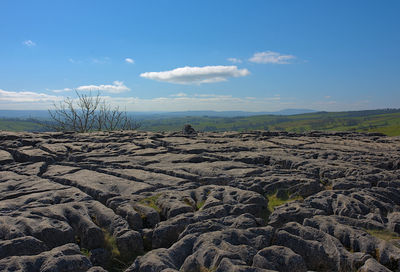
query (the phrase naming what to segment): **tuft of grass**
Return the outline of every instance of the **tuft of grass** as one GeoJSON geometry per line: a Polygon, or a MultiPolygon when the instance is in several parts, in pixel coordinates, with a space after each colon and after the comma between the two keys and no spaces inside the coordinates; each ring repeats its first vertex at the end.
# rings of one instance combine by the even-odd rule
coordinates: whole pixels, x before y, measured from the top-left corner
{"type": "Polygon", "coordinates": [[[371,235],[380,239],[388,241],[395,239],[400,239],[400,237],[397,233],[390,231],[386,229],[379,230],[377,229],[367,229],[366,232],[371,235]]]}
{"type": "Polygon", "coordinates": [[[299,196],[297,196],[293,198],[288,198],[291,197],[287,194],[283,197],[277,197],[277,193],[276,192],[272,194],[267,196],[268,200],[268,209],[270,213],[272,213],[276,207],[283,205],[283,204],[291,202],[297,200],[303,200],[303,197],[299,196]]]}
{"type": "Polygon", "coordinates": [[[199,268],[199,272],[215,272],[216,270],[216,268],[215,267],[209,268],[203,267],[205,266],[200,266],[199,268]]]}
{"type": "Polygon", "coordinates": [[[269,217],[271,214],[271,212],[269,208],[265,208],[267,209],[264,209],[260,212],[259,217],[264,220],[265,224],[268,224],[269,218],[269,217]]]}
{"type": "Polygon", "coordinates": [[[80,252],[84,255],[89,258],[90,256],[90,251],[88,249],[84,248],[80,248],[80,252]]]}
{"type": "Polygon", "coordinates": [[[159,213],[161,213],[161,211],[160,207],[158,207],[156,203],[158,199],[161,196],[158,194],[156,195],[142,199],[138,202],[141,204],[145,205],[154,209],[155,210],[159,213]]]}
{"type": "Polygon", "coordinates": [[[205,202],[205,200],[200,200],[202,201],[198,201],[196,204],[197,211],[198,210],[199,210],[204,206],[205,202]]]}
{"type": "Polygon", "coordinates": [[[115,237],[110,234],[105,228],[102,228],[102,229],[104,236],[104,247],[111,252],[112,257],[116,256],[120,256],[120,253],[118,248],[117,245],[115,237]]]}
{"type": "Polygon", "coordinates": [[[136,256],[131,256],[129,257],[121,255],[121,253],[117,247],[116,238],[112,235],[104,228],[102,228],[102,229],[104,236],[104,248],[108,250],[111,254],[111,258],[106,268],[108,272],[121,272],[126,270],[131,264],[134,260],[136,256]]]}
{"type": "Polygon", "coordinates": [[[184,204],[185,203],[187,205],[191,207],[193,207],[193,205],[191,201],[187,198],[186,197],[182,200],[184,204]]]}

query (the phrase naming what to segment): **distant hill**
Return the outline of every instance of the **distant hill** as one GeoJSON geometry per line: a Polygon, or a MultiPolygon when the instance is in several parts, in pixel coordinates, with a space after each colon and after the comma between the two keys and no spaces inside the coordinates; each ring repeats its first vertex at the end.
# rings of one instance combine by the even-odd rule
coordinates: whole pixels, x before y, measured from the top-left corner
{"type": "Polygon", "coordinates": [[[310,109],[285,109],[280,111],[270,112],[258,112],[236,111],[189,111],[167,112],[129,112],[129,114],[138,118],[139,119],[147,119],[162,118],[185,117],[191,116],[192,117],[196,116],[197,117],[242,117],[262,115],[290,115],[307,113],[318,112],[310,109]]]}
{"type": "Polygon", "coordinates": [[[351,131],[374,132],[380,132],[390,136],[400,135],[400,109],[385,109],[383,110],[349,111],[347,112],[319,112],[291,115],[264,115],[237,117],[213,117],[195,116],[152,119],[144,120],[140,129],[147,131],[178,131],[182,128],[184,124],[191,124],[197,131],[235,131],[258,130],[301,132],[316,130],[333,131],[351,131]]]}
{"type": "Polygon", "coordinates": [[[50,116],[47,110],[0,110],[0,118],[19,118],[23,119],[34,118],[45,119],[50,118],[50,116]]]}
{"type": "MultiPolygon", "coordinates": [[[[383,133],[389,136],[393,136],[400,135],[400,109],[384,109],[380,110],[351,111],[341,112],[316,112],[288,115],[288,113],[302,110],[286,110],[278,114],[267,114],[249,115],[254,113],[232,111],[232,112],[193,111],[172,113],[153,113],[146,115],[136,115],[132,113],[142,124],[140,130],[149,131],[180,131],[185,124],[191,124],[197,131],[238,131],[261,130],[277,131],[304,132],[315,130],[330,131],[345,131],[378,132],[383,133]],[[233,115],[239,115],[235,117],[230,117],[233,115]],[[219,114],[223,116],[215,116],[219,114]]],[[[1,118],[1,114],[6,111],[0,111],[0,130],[23,131],[42,131],[47,130],[41,126],[34,119],[26,118],[1,118]]]]}
{"type": "MultiPolygon", "coordinates": [[[[274,115],[290,115],[308,113],[316,112],[315,110],[305,109],[285,109],[280,111],[272,112],[258,112],[236,111],[189,111],[167,112],[136,112],[132,111],[128,112],[128,114],[139,119],[167,118],[178,117],[197,116],[220,117],[239,117],[248,116],[265,115],[269,114],[274,115]]],[[[0,118],[38,118],[43,119],[50,118],[49,114],[47,110],[0,110],[0,118]]]]}

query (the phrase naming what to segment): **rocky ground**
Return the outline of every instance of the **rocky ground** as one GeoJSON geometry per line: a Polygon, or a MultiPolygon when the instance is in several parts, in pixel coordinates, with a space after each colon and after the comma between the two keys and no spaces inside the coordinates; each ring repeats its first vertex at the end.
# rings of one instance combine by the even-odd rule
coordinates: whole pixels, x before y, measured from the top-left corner
{"type": "Polygon", "coordinates": [[[222,271],[400,271],[400,138],[391,138],[376,134],[342,133],[318,133],[298,134],[263,132],[239,133],[209,133],[194,135],[171,133],[120,132],[83,134],[64,133],[22,133],[0,132],[0,271],[165,271],[191,271],[195,272],[222,271]]]}

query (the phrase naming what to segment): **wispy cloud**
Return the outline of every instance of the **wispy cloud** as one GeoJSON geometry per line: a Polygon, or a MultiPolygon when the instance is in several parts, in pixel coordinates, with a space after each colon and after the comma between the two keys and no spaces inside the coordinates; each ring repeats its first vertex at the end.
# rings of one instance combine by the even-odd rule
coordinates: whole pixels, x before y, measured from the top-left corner
{"type": "Polygon", "coordinates": [[[141,77],[150,79],[160,81],[179,84],[197,84],[218,82],[225,81],[230,77],[240,77],[249,75],[251,73],[246,69],[238,69],[237,66],[215,66],[193,67],[186,66],[186,67],[177,68],[169,71],[157,72],[147,72],[140,75],[141,77]]]}
{"type": "Polygon", "coordinates": [[[6,91],[1,89],[0,90],[0,101],[11,102],[34,102],[53,101],[60,100],[61,98],[57,96],[50,95],[42,93],[30,92],[25,91],[19,92],[6,91]]]}
{"type": "Polygon", "coordinates": [[[279,53],[270,51],[267,51],[263,52],[258,52],[253,55],[249,60],[250,62],[259,63],[264,63],[281,64],[289,64],[291,60],[295,59],[296,57],[292,55],[283,55],[279,53]]]}
{"type": "Polygon", "coordinates": [[[52,92],[57,93],[66,92],[70,92],[74,90],[70,88],[63,88],[65,89],[52,90],[52,92]]]}
{"type": "Polygon", "coordinates": [[[26,40],[22,42],[22,44],[28,47],[31,47],[36,46],[36,43],[31,40],[26,40]]]}
{"type": "Polygon", "coordinates": [[[84,62],[81,60],[73,59],[73,58],[69,58],[68,61],[71,63],[76,64],[84,62]]]}
{"type": "Polygon", "coordinates": [[[228,58],[227,60],[233,63],[242,63],[242,60],[237,58],[228,58]]]}
{"type": "Polygon", "coordinates": [[[114,81],[113,84],[107,85],[90,85],[80,86],[75,89],[78,91],[102,91],[112,93],[119,93],[126,92],[130,90],[131,89],[124,85],[122,81],[114,81]]]}
{"type": "Polygon", "coordinates": [[[102,64],[109,63],[111,59],[110,57],[102,57],[100,58],[93,58],[92,61],[93,63],[98,64],[102,64]]]}
{"type": "Polygon", "coordinates": [[[172,97],[185,97],[188,95],[186,93],[180,92],[180,93],[169,95],[172,97]]]}
{"type": "Polygon", "coordinates": [[[132,64],[134,64],[135,61],[131,58],[125,58],[125,62],[132,64]]]}

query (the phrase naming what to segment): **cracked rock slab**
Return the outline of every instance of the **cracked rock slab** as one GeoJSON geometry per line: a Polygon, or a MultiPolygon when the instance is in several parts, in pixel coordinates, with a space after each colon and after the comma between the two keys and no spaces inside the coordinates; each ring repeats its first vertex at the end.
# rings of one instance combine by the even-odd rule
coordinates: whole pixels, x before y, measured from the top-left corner
{"type": "Polygon", "coordinates": [[[324,132],[296,133],[266,131],[186,134],[181,132],[159,133],[128,131],[85,133],[17,133],[0,131],[0,271],[161,271],[166,272],[249,271],[400,271],[400,138],[376,134],[345,132],[324,132]]]}

